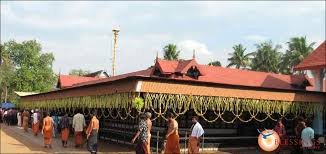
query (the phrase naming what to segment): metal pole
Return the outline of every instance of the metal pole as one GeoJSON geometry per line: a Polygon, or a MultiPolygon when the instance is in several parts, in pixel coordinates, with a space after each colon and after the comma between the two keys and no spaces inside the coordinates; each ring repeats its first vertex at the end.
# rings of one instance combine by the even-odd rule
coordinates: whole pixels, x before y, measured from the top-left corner
{"type": "Polygon", "coordinates": [[[118,31],[119,33],[120,29],[113,29],[112,32],[113,30],[114,39],[113,37],[114,42],[113,47],[113,51],[112,66],[112,76],[115,76],[116,59],[116,55],[117,41],[118,31]]]}
{"type": "Polygon", "coordinates": [[[156,154],[158,154],[159,140],[159,131],[157,131],[157,136],[156,140],[157,144],[156,145],[156,154]]]}

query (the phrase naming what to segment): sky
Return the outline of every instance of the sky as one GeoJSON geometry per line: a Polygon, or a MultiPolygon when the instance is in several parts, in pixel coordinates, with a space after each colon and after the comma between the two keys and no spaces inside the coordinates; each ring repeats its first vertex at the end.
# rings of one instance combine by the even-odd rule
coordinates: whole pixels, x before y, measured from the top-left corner
{"type": "Polygon", "coordinates": [[[315,48],[325,40],[325,1],[306,2],[302,1],[279,1],[275,2],[269,1],[225,2],[221,1],[215,2],[211,1],[207,2],[191,1],[185,2],[161,1],[139,2],[127,1],[111,2],[97,1],[93,2],[87,1],[76,2],[72,1],[51,2],[47,1],[24,1],[6,2],[1,1],[1,43],[11,40],[21,41],[35,39],[42,45],[42,52],[52,52],[56,58],[52,69],[57,73],[66,74],[72,69],[81,69],[93,71],[106,70],[111,74],[112,60],[112,28],[120,27],[117,48],[117,73],[120,74],[145,69],[154,64],[157,53],[162,59],[163,55],[162,47],[170,43],[176,44],[181,52],[181,58],[190,59],[195,51],[197,61],[203,65],[218,59],[224,66],[228,64],[227,59],[232,51],[232,46],[241,43],[246,47],[248,53],[255,51],[255,44],[271,40],[275,44],[281,44],[283,53],[287,48],[286,42],[292,37],[306,36],[309,42],[316,42],[315,48]]]}

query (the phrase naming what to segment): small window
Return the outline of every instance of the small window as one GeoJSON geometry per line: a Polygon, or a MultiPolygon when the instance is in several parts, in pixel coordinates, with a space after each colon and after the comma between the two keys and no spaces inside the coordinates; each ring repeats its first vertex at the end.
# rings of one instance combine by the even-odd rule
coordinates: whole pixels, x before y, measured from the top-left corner
{"type": "Polygon", "coordinates": [[[193,78],[198,79],[198,78],[200,75],[200,73],[198,69],[196,69],[198,68],[193,66],[187,71],[187,75],[193,78]]]}
{"type": "Polygon", "coordinates": [[[156,68],[153,74],[153,75],[157,76],[161,76],[162,75],[160,70],[157,68],[156,68]]]}

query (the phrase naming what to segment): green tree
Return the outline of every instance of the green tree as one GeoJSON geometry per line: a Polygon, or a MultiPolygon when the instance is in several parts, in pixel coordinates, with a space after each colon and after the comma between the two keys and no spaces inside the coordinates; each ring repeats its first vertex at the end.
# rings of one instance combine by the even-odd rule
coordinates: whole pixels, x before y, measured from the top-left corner
{"type": "Polygon", "coordinates": [[[251,69],[256,71],[271,72],[275,73],[279,73],[279,66],[281,61],[282,53],[278,51],[281,47],[280,45],[276,45],[274,48],[271,41],[267,42],[266,42],[256,45],[257,50],[253,54],[254,57],[253,58],[251,62],[251,69]]]}
{"type": "Polygon", "coordinates": [[[42,53],[41,51],[42,49],[40,44],[34,40],[24,41],[21,43],[12,40],[4,43],[4,49],[9,55],[13,65],[15,69],[14,77],[12,79],[11,88],[17,91],[24,91],[43,92],[51,90],[54,86],[56,79],[55,75],[52,69],[52,64],[54,60],[54,57],[52,53],[42,53]]]}
{"type": "Polygon", "coordinates": [[[71,71],[70,69],[69,75],[82,76],[86,75],[90,73],[91,72],[87,70],[77,69],[72,69],[71,71]]]}
{"type": "Polygon", "coordinates": [[[9,53],[4,50],[4,47],[1,43],[0,46],[0,102],[4,102],[6,100],[15,100],[15,95],[13,95],[13,89],[11,89],[10,84],[12,83],[12,79],[14,76],[14,68],[9,56],[9,53]]]}
{"type": "Polygon", "coordinates": [[[207,65],[214,66],[221,66],[221,65],[220,61],[216,60],[216,61],[211,62],[207,65]]]}
{"type": "Polygon", "coordinates": [[[229,55],[232,57],[228,58],[229,64],[228,63],[227,67],[235,66],[238,70],[240,68],[244,68],[244,69],[248,67],[249,65],[251,53],[245,54],[246,49],[242,44],[238,44],[234,46],[233,47],[233,53],[229,53],[229,55]]]}
{"type": "Polygon", "coordinates": [[[281,70],[282,73],[289,74],[293,73],[293,68],[298,64],[313,51],[313,47],[315,43],[316,42],[308,43],[306,37],[292,37],[288,43],[287,41],[288,47],[288,48],[286,51],[286,52],[282,58],[282,61],[280,66],[281,70]]]}
{"type": "Polygon", "coordinates": [[[179,58],[180,51],[177,50],[177,46],[174,44],[170,44],[166,45],[163,49],[164,55],[164,59],[169,60],[178,60],[179,58]]]}

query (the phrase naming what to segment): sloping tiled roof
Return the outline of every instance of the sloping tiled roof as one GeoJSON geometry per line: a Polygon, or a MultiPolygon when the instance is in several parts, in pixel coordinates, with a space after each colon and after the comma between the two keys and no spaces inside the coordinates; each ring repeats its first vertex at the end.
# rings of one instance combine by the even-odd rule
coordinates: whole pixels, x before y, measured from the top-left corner
{"type": "Polygon", "coordinates": [[[326,41],[325,41],[309,55],[298,64],[294,69],[297,70],[313,70],[315,69],[326,68],[326,41]]]}
{"type": "Polygon", "coordinates": [[[73,87],[87,85],[101,83],[113,81],[128,77],[133,76],[150,76],[152,73],[154,68],[152,67],[149,68],[145,70],[138,71],[125,74],[115,76],[106,78],[102,78],[97,80],[92,80],[85,82],[73,84],[73,87]]]}
{"type": "Polygon", "coordinates": [[[60,75],[58,81],[58,88],[65,88],[70,87],[75,84],[80,83],[91,81],[99,80],[99,78],[93,77],[86,77],[80,76],[64,75],[60,75]]]}
{"type": "Polygon", "coordinates": [[[214,83],[231,85],[235,85],[253,87],[272,88],[276,89],[299,90],[305,90],[305,87],[300,87],[302,84],[307,86],[311,85],[309,81],[305,75],[285,75],[270,73],[244,70],[214,66],[202,65],[198,64],[193,58],[193,60],[171,61],[158,59],[154,67],[150,67],[148,69],[130,73],[120,75],[103,79],[74,84],[72,87],[76,87],[86,85],[108,82],[128,77],[134,76],[138,76],[154,78],[161,78],[163,77],[153,76],[154,68],[155,67],[160,69],[162,74],[171,74],[183,72],[187,72],[187,67],[188,69],[192,66],[196,66],[199,70],[202,75],[197,79],[192,78],[185,75],[181,76],[173,75],[165,78],[169,79],[190,81],[199,82],[214,83]]]}

